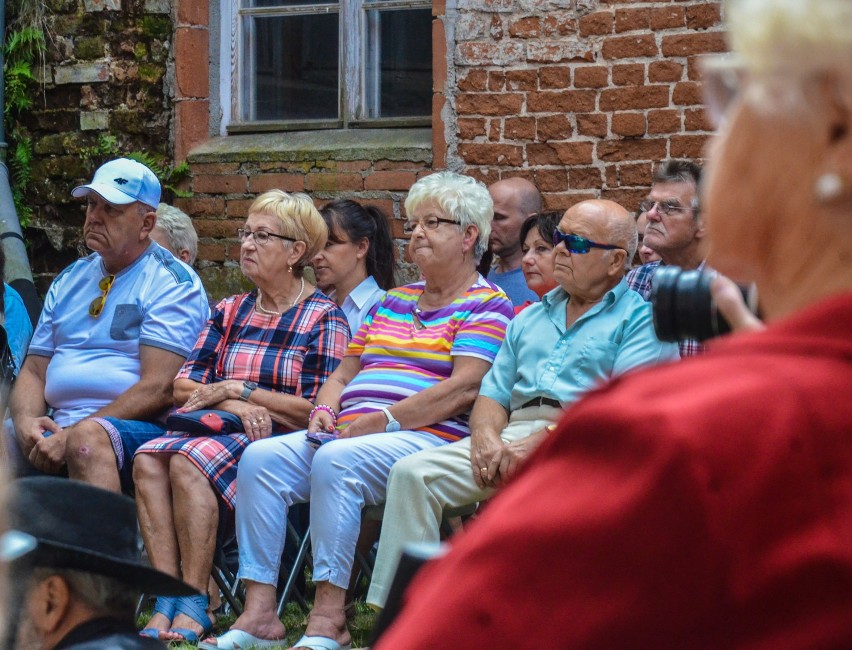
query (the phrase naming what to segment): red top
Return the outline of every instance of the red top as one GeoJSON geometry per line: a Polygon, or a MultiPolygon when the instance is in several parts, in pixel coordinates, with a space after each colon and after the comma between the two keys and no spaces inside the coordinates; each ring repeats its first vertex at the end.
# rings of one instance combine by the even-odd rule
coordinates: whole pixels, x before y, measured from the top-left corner
{"type": "Polygon", "coordinates": [[[514,482],[490,504],[482,518],[457,539],[446,558],[425,569],[412,586],[406,608],[377,648],[807,648],[852,647],[852,293],[823,302],[763,332],[716,342],[709,355],[625,376],[576,404],[514,482]]]}

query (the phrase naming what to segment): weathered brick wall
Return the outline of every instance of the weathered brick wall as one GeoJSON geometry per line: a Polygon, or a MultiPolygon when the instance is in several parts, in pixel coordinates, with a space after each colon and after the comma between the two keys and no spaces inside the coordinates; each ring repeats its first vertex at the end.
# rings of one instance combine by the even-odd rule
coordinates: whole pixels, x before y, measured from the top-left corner
{"type": "Polygon", "coordinates": [[[32,170],[34,182],[28,199],[34,210],[34,220],[24,233],[30,245],[30,260],[40,289],[44,290],[56,272],[85,251],[81,243],[82,212],[79,201],[70,197],[70,190],[77,183],[89,180],[95,167],[113,154],[98,146],[99,135],[108,134],[116,138],[116,151],[145,151],[171,159],[171,117],[169,61],[173,31],[171,0],[55,0],[48,3],[47,26],[51,32],[43,75],[43,95],[39,95],[25,119],[25,125],[32,139],[34,155],[32,170]]]}
{"type": "Polygon", "coordinates": [[[301,153],[290,156],[279,156],[280,160],[263,160],[263,156],[242,155],[248,159],[217,162],[196,162],[190,157],[193,175],[191,181],[192,199],[176,199],[176,204],[193,216],[194,224],[199,235],[199,260],[197,267],[210,294],[217,298],[233,293],[245,284],[239,270],[239,245],[235,230],[243,226],[249,207],[256,196],[270,189],[309,193],[318,206],[341,196],[378,206],[391,218],[392,232],[397,241],[398,282],[411,281],[417,274],[406,262],[402,229],[403,200],[409,187],[420,177],[431,172],[431,156],[426,153],[409,159],[376,157],[370,160],[343,160],[301,153]]]}
{"type": "Polygon", "coordinates": [[[452,117],[447,123],[448,162],[489,183],[507,176],[524,175],[543,191],[548,208],[563,208],[590,197],[612,198],[632,209],[647,191],[653,163],[668,157],[699,158],[710,128],[703,117],[697,61],[701,55],[726,50],[719,2],[702,0],[639,2],[632,0],[461,0],[451,46],[457,87],[450,99],[452,117]]]}
{"type": "Polygon", "coordinates": [[[44,99],[27,119],[35,144],[33,205],[37,216],[26,234],[31,244],[31,259],[42,290],[54,273],[84,251],[79,242],[82,212],[67,194],[74,183],[88,178],[100,159],[95,147],[99,133],[117,137],[119,151],[145,150],[191,162],[193,199],[175,201],[192,215],[202,240],[198,267],[213,295],[223,295],[239,285],[237,241],[232,237],[254,195],[272,187],[312,193],[318,204],[344,195],[379,204],[393,216],[403,279],[412,275],[404,263],[401,217],[405,192],[415,179],[432,169],[449,168],[469,173],[488,183],[510,175],[525,175],[544,191],[547,207],[562,208],[585,198],[603,196],[633,208],[646,191],[654,162],[669,157],[700,157],[709,129],[702,112],[697,61],[703,54],[725,50],[719,2],[700,0],[475,0],[433,1],[433,124],[431,158],[384,155],[359,159],[326,157],[206,158],[191,153],[211,138],[210,58],[209,3],[193,0],[53,0],[49,22],[57,37],[49,54],[44,99]]]}

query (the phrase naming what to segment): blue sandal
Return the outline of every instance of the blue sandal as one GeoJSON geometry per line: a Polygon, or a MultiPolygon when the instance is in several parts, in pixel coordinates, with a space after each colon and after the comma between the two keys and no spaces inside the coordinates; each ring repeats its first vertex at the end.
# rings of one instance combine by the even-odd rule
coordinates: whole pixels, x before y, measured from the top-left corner
{"type": "Polygon", "coordinates": [[[202,631],[197,633],[187,628],[179,628],[173,627],[169,631],[179,635],[187,642],[193,644],[197,644],[201,637],[208,635],[213,630],[213,623],[210,619],[207,613],[209,606],[209,597],[206,595],[199,594],[195,595],[175,598],[176,602],[175,615],[179,614],[183,614],[187,616],[202,627],[202,631]]]}
{"type": "MultiPolygon", "coordinates": [[[[177,597],[166,597],[160,596],[156,598],[152,616],[159,613],[166,617],[171,624],[176,612],[177,597]]],[[[139,635],[155,639],[159,638],[160,630],[153,628],[145,628],[139,631],[139,635]]]]}

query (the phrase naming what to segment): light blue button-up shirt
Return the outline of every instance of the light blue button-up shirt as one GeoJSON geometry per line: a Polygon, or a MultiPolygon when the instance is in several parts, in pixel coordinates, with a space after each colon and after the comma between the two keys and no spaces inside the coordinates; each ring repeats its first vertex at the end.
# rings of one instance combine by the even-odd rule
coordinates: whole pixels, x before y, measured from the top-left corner
{"type": "Polygon", "coordinates": [[[660,342],[654,332],[651,306],[636,292],[628,289],[626,280],[622,279],[618,285],[606,293],[602,300],[570,326],[566,328],[566,307],[570,296],[559,286],[544,296],[541,301],[526,308],[510,322],[505,339],[490,370],[482,381],[480,393],[498,402],[511,411],[518,409],[533,398],[544,397],[557,400],[564,406],[571,404],[587,392],[613,377],[640,366],[679,359],[677,344],[660,342]]]}

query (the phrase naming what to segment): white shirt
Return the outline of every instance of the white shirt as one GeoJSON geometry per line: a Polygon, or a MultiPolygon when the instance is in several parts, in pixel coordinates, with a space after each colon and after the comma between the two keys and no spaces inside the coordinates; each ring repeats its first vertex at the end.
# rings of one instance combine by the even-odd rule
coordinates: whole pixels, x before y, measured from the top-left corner
{"type": "MultiPolygon", "coordinates": [[[[372,307],[384,297],[385,291],[380,288],[373,276],[369,276],[353,289],[340,306],[346,317],[353,337],[360,327],[372,307]]],[[[336,300],[333,290],[328,296],[336,300]]]]}

